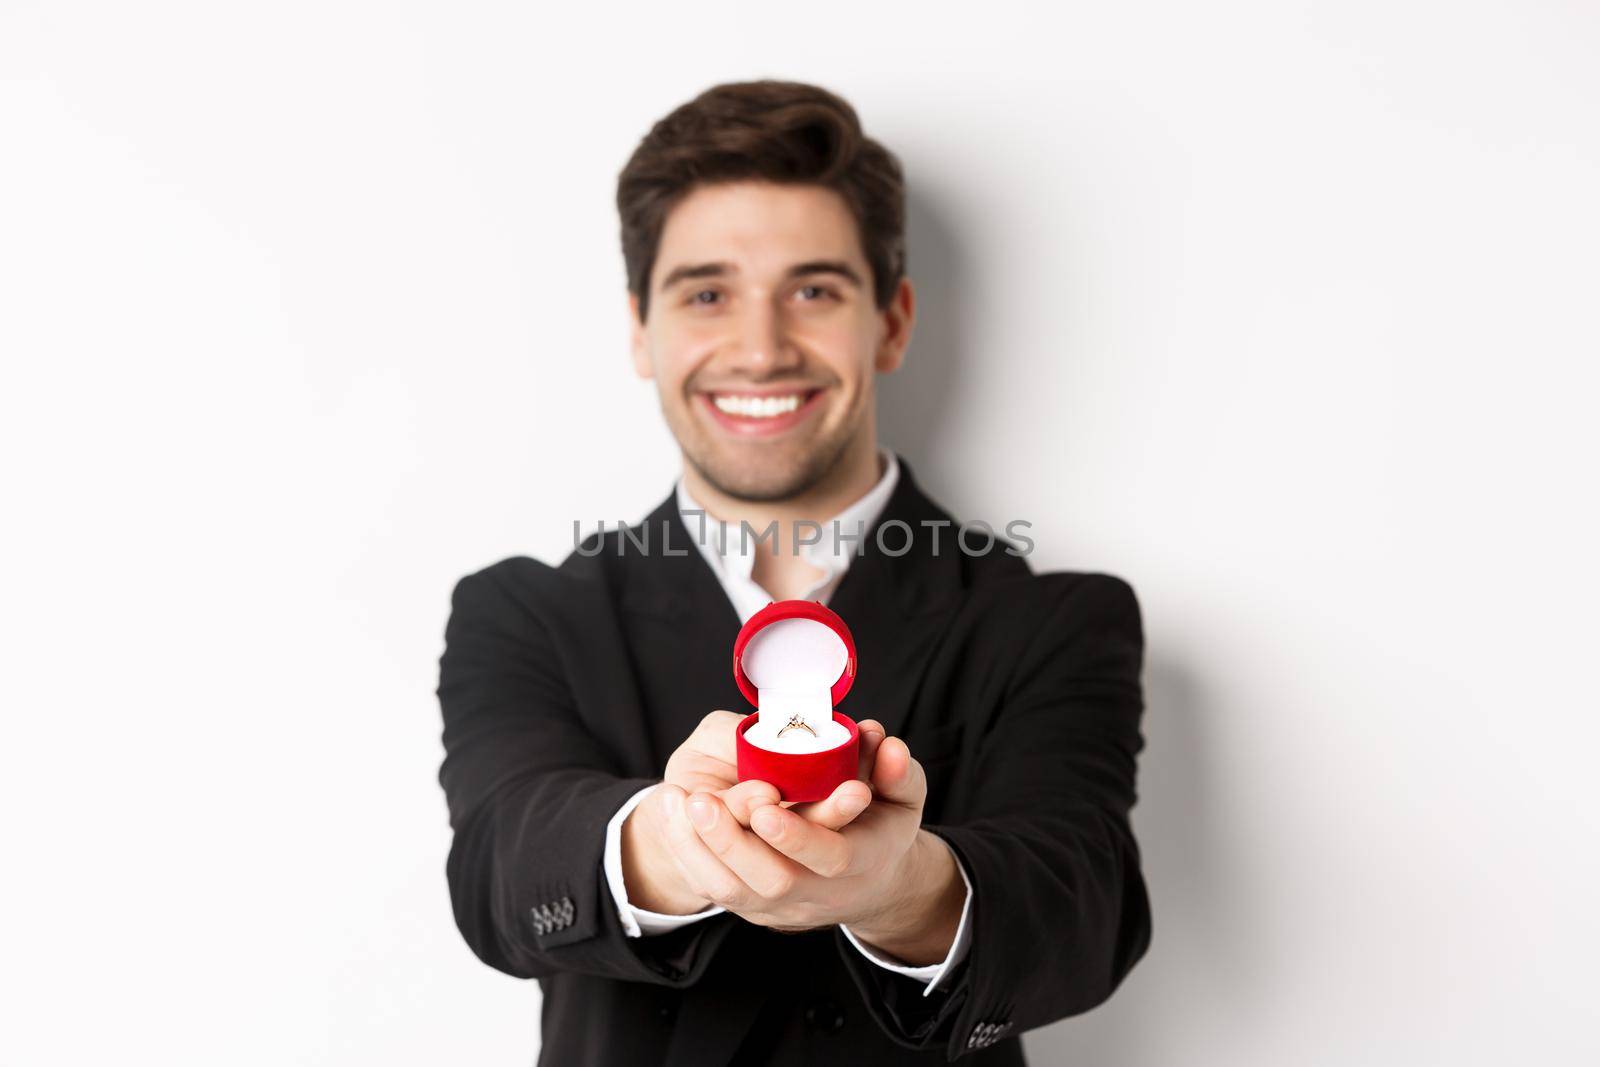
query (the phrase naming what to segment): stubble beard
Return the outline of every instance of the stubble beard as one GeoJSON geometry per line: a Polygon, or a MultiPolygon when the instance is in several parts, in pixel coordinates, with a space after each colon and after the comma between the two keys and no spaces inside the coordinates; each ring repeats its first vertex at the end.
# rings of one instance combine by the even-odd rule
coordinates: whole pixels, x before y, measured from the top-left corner
{"type": "Polygon", "coordinates": [[[848,441],[847,437],[841,440],[821,442],[801,455],[778,465],[768,465],[753,469],[749,464],[729,462],[718,456],[700,456],[685,448],[684,455],[705,482],[724,496],[744,502],[761,503],[784,501],[803,494],[823,481],[839,463],[848,441]]]}
{"type": "Polygon", "coordinates": [[[697,423],[692,413],[685,412],[689,425],[675,434],[686,461],[710,487],[731,499],[754,503],[768,503],[791,499],[821,483],[838,467],[858,428],[848,425],[839,427],[836,432],[767,462],[757,462],[753,454],[761,452],[760,444],[752,444],[744,456],[722,454],[705,439],[705,432],[697,423]]]}

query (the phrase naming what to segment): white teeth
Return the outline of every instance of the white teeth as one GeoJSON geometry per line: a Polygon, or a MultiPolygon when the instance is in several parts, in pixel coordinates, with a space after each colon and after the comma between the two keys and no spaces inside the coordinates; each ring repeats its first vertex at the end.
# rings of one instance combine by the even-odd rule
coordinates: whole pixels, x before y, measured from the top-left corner
{"type": "Polygon", "coordinates": [[[778,396],[752,396],[733,394],[718,394],[713,396],[713,402],[719,410],[729,414],[753,418],[771,418],[794,411],[800,406],[804,399],[802,394],[793,394],[778,396]]]}

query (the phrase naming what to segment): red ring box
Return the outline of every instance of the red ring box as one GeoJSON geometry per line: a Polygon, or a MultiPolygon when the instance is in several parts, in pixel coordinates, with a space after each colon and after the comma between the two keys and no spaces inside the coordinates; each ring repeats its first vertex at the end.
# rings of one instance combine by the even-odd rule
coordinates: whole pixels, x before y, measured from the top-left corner
{"type": "MultiPolygon", "coordinates": [[[[841,783],[858,777],[859,731],[856,722],[836,710],[832,712],[832,720],[847,731],[848,739],[836,746],[819,752],[789,753],[767,749],[748,740],[745,733],[760,720],[759,710],[743,718],[736,727],[737,774],[740,781],[759,779],[774,785],[783,801],[804,802],[825,799],[841,783]]],[[[856,675],[857,663],[853,637],[841,618],[819,602],[796,600],[772,602],[745,622],[738,635],[733,649],[733,670],[736,682],[746,699],[760,708],[760,691],[745,672],[743,657],[753,637],[771,624],[786,619],[805,619],[828,626],[842,641],[846,655],[842,671],[828,691],[831,703],[836,705],[850,689],[856,675]]]]}

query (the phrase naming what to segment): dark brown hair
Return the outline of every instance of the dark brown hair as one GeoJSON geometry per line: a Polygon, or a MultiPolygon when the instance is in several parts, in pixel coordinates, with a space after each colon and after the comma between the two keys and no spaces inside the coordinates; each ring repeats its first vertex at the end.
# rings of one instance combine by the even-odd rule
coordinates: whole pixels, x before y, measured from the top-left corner
{"type": "Polygon", "coordinates": [[[900,163],[890,151],[864,134],[855,111],[845,100],[818,86],[788,81],[760,80],[713,86],[658,121],[644,137],[619,175],[617,195],[622,247],[629,290],[638,298],[640,320],[647,318],[650,279],[665,221],[672,208],[697,184],[756,179],[785,183],[821,185],[840,193],[855,218],[863,251],[872,271],[875,303],[886,308],[905,271],[904,181],[900,163]]]}

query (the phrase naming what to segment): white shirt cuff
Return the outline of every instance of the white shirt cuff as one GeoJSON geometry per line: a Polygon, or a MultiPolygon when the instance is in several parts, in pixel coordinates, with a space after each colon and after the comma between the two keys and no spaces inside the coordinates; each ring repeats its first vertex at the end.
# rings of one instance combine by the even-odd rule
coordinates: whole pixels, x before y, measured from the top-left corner
{"type": "Polygon", "coordinates": [[[631,811],[656,785],[651,784],[630,797],[611,818],[607,824],[603,856],[603,865],[609,887],[622,925],[628,937],[639,937],[662,933],[725,912],[725,908],[718,905],[692,914],[680,915],[657,913],[633,906],[628,900],[623,871],[621,848],[622,825],[631,811]]]}
{"type": "Polygon", "coordinates": [[[966,894],[957,931],[950,950],[942,963],[923,966],[913,966],[890,961],[856,938],[847,926],[841,924],[840,928],[850,943],[870,961],[884,968],[927,983],[922,995],[930,995],[945,977],[967,956],[970,944],[970,915],[973,893],[971,880],[960,859],[952,849],[952,856],[966,886],[966,894]]]}

